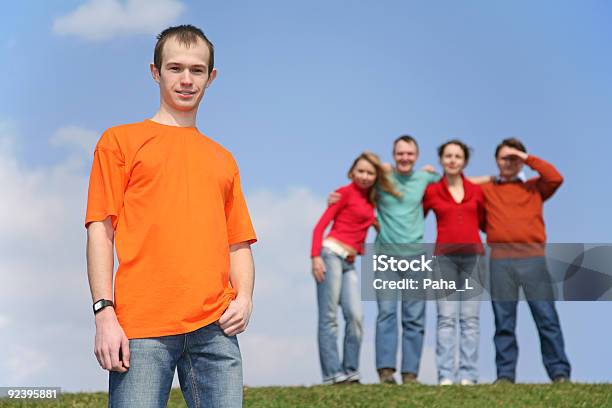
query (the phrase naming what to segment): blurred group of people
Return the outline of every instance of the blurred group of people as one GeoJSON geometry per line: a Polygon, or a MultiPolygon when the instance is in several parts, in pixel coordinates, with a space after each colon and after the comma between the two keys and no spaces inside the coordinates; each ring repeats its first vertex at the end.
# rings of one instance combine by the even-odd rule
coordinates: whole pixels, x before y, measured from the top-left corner
{"type": "MultiPolygon", "coordinates": [[[[360,383],[359,357],[363,333],[363,318],[359,280],[354,259],[363,253],[368,229],[373,226],[377,232],[375,244],[387,247],[423,244],[424,218],[430,211],[435,214],[437,225],[435,254],[437,268],[449,279],[459,282],[479,282],[485,251],[479,231],[486,233],[486,242],[491,248],[489,265],[492,305],[495,321],[494,343],[496,351],[497,383],[515,383],[518,354],[516,331],[518,289],[523,289],[539,334],[543,362],[551,381],[569,382],[571,370],[553,297],[542,293],[548,274],[544,251],[546,236],[542,205],[562,184],[563,178],[553,165],[527,152],[523,143],[515,138],[504,139],[494,150],[499,174],[495,176],[466,177],[464,171],[470,159],[470,148],[460,140],[449,140],[438,147],[441,175],[430,164],[416,171],[415,165],[419,156],[419,146],[413,136],[403,135],[393,142],[394,165],[382,163],[377,154],[365,151],[355,159],[347,173],[351,182],[330,194],[327,208],[314,229],[311,252],[312,272],[316,282],[318,305],[318,346],[324,384],[360,383]],[[341,357],[338,349],[338,305],[346,323],[341,357]],[[526,181],[522,170],[525,164],[539,174],[526,181]],[[512,252],[504,245],[514,245],[512,252]],[[331,222],[331,230],[324,235],[331,222]]],[[[481,300],[462,289],[437,298],[436,358],[439,385],[472,385],[478,382],[479,315],[481,300]]],[[[381,383],[396,384],[398,341],[401,345],[400,371],[402,384],[417,382],[425,329],[425,300],[399,296],[395,299],[377,294],[378,312],[375,329],[376,369],[381,383]]]]}

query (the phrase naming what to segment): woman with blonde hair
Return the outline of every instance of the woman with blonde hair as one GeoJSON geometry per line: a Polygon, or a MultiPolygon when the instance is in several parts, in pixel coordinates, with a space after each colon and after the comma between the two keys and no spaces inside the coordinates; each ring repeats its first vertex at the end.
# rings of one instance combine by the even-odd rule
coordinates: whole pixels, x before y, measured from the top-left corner
{"type": "Polygon", "coordinates": [[[385,175],[379,157],[373,153],[366,151],[359,155],[354,161],[347,175],[352,182],[336,190],[342,196],[337,202],[329,206],[319,220],[314,230],[311,250],[312,272],[317,284],[318,310],[318,339],[320,360],[324,384],[351,383],[358,383],[360,378],[359,369],[359,355],[362,337],[362,316],[358,278],[354,265],[355,257],[363,252],[363,247],[369,227],[375,226],[376,187],[395,195],[399,195],[385,175]],[[338,304],[342,309],[345,325],[343,361],[340,362],[337,344],[338,331],[337,314],[338,304]],[[332,231],[323,239],[324,231],[333,220],[332,231]]]}

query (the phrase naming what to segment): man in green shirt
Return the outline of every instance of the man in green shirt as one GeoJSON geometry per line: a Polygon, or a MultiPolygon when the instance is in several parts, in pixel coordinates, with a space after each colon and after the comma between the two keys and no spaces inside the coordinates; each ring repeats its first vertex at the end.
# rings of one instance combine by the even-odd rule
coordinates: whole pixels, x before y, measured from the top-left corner
{"type": "MultiPolygon", "coordinates": [[[[440,180],[440,175],[424,170],[413,170],[418,157],[419,151],[417,142],[412,136],[404,135],[395,140],[393,147],[393,155],[395,166],[388,175],[402,196],[398,198],[383,191],[378,191],[377,202],[377,212],[380,229],[376,239],[377,246],[385,247],[385,253],[395,246],[405,248],[407,244],[419,244],[423,242],[424,228],[424,218],[422,200],[427,185],[440,180]]],[[[402,348],[401,367],[402,379],[404,383],[415,382],[417,378],[423,343],[425,323],[425,300],[402,300],[401,304],[402,348]]],[[[377,297],[378,313],[376,324],[376,365],[381,383],[396,383],[393,375],[396,369],[396,361],[398,340],[397,325],[397,300],[390,300],[387,293],[384,299],[377,297]]]]}
{"type": "MultiPolygon", "coordinates": [[[[401,193],[401,197],[396,197],[381,190],[377,190],[377,216],[380,228],[375,244],[385,253],[395,252],[405,255],[411,244],[422,244],[424,232],[424,218],[422,200],[427,184],[439,181],[441,176],[426,167],[415,171],[414,166],[418,158],[419,151],[417,142],[412,136],[404,135],[394,140],[393,149],[394,167],[388,166],[388,177],[393,182],[395,189],[401,193]]],[[[377,293],[378,313],[376,327],[376,365],[381,383],[397,383],[393,376],[396,370],[398,337],[397,322],[398,299],[389,299],[389,292],[385,293],[384,298],[377,293]]],[[[401,371],[403,383],[415,382],[417,378],[423,343],[425,322],[425,300],[402,300],[401,305],[402,345],[401,371]]],[[[340,195],[332,193],[329,198],[330,204],[338,200],[340,195]]]]}

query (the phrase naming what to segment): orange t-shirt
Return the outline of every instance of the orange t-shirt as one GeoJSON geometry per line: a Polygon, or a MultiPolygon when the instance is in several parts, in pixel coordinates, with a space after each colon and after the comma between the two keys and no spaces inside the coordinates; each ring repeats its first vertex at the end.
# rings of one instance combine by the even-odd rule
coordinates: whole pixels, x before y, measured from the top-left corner
{"type": "Polygon", "coordinates": [[[230,152],[192,127],[177,127],[146,121],[114,127],[104,133],[96,146],[90,179],[85,227],[92,221],[102,221],[110,215],[115,232],[115,243],[119,265],[115,278],[114,298],[117,317],[128,338],[156,337],[191,332],[218,320],[236,294],[229,281],[229,246],[241,242],[255,242],[256,238],[241,189],[238,167],[230,152]]]}

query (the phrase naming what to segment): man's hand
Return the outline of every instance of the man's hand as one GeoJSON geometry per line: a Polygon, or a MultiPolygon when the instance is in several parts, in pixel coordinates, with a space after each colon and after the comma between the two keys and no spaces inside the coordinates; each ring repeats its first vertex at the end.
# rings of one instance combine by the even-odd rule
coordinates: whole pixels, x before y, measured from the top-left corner
{"type": "Polygon", "coordinates": [[[331,192],[328,196],[327,204],[330,206],[336,203],[340,200],[341,196],[341,194],[337,192],[333,191],[335,192],[331,192]]]}
{"type": "Polygon", "coordinates": [[[99,363],[103,369],[124,373],[128,371],[130,355],[129,346],[129,341],[118,321],[113,307],[107,307],[96,314],[95,320],[96,324],[95,346],[94,352],[99,363]]]}
{"type": "Polygon", "coordinates": [[[325,266],[323,261],[321,257],[317,256],[312,258],[312,273],[317,283],[320,283],[324,281],[325,277],[325,266]]]}
{"type": "Polygon", "coordinates": [[[504,154],[499,156],[502,159],[507,159],[511,160],[514,159],[518,159],[523,162],[527,159],[528,155],[528,154],[517,149],[512,147],[506,146],[505,145],[504,154]]]}
{"type": "Polygon", "coordinates": [[[230,302],[229,306],[218,321],[218,324],[227,336],[233,336],[245,331],[249,322],[252,310],[252,301],[243,297],[237,297],[234,301],[230,302]]]}
{"type": "Polygon", "coordinates": [[[435,174],[437,173],[434,166],[430,164],[426,164],[428,165],[424,165],[421,169],[423,171],[435,174]]]}

